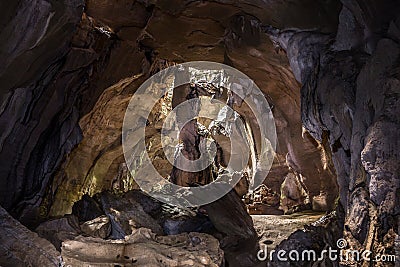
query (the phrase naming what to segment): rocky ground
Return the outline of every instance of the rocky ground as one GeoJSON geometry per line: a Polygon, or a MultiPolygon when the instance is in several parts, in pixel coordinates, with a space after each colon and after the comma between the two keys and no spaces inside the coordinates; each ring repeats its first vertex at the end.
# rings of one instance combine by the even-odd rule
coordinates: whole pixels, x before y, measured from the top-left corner
{"type": "Polygon", "coordinates": [[[301,212],[295,213],[288,215],[251,215],[254,223],[254,226],[260,239],[260,244],[268,245],[268,247],[273,248],[289,237],[295,231],[304,229],[304,225],[308,225],[313,223],[320,219],[325,213],[310,211],[305,211],[301,212]]]}
{"type": "Polygon", "coordinates": [[[182,209],[161,203],[137,190],[133,190],[123,194],[110,192],[99,193],[93,197],[85,196],[74,205],[72,214],[43,222],[33,232],[26,228],[2,210],[2,228],[0,232],[3,238],[1,263],[8,267],[10,263],[20,265],[55,266],[61,261],[67,266],[215,266],[255,266],[260,263],[255,259],[260,246],[267,245],[274,248],[296,231],[304,229],[304,225],[313,223],[324,214],[315,212],[304,212],[287,215],[254,215],[250,217],[246,212],[245,206],[234,191],[221,199],[200,209],[182,209]],[[243,209],[232,209],[232,205],[243,209]]]}

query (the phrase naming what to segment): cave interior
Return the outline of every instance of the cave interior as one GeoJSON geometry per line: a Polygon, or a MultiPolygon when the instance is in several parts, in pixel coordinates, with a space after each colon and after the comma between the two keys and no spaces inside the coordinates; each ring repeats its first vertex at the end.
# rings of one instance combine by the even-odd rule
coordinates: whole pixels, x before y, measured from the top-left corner
{"type": "Polygon", "coordinates": [[[161,0],[16,0],[0,2],[0,24],[0,145],[0,266],[281,266],[399,266],[400,254],[400,0],[215,0],[209,1],[161,0]],[[329,248],[371,251],[371,258],[333,260],[328,257],[283,261],[275,254],[266,260],[260,259],[259,252],[266,247],[277,250],[313,250],[318,254],[329,248]],[[222,189],[216,193],[210,189],[218,187],[222,189]],[[205,195],[196,194],[204,189],[205,195]]]}

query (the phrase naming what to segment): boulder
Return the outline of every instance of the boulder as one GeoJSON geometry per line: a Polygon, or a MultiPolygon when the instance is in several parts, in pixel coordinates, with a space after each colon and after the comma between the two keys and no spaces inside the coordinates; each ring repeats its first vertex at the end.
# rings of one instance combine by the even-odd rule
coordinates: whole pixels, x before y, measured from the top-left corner
{"type": "Polygon", "coordinates": [[[72,213],[77,216],[80,222],[84,222],[92,220],[100,216],[104,215],[104,213],[101,208],[99,204],[91,197],[85,193],[79,201],[75,202],[72,208],[72,213]]]}
{"type": "Polygon", "coordinates": [[[35,230],[40,236],[48,240],[59,250],[63,241],[73,239],[77,236],[81,234],[78,218],[73,215],[67,215],[58,219],[54,219],[44,222],[38,226],[35,230]]]}
{"type": "Polygon", "coordinates": [[[85,222],[84,223],[80,225],[82,232],[90,236],[95,237],[103,238],[104,239],[108,237],[111,233],[111,226],[110,219],[106,216],[104,215],[89,221],[85,222]]]}
{"type": "Polygon", "coordinates": [[[155,234],[163,234],[163,231],[159,223],[152,217],[144,211],[143,206],[139,203],[140,195],[128,192],[124,194],[114,194],[110,192],[102,192],[99,196],[103,210],[110,219],[112,227],[112,232],[111,234],[112,238],[123,238],[127,235],[131,234],[133,229],[144,227],[151,229],[155,234]]]}

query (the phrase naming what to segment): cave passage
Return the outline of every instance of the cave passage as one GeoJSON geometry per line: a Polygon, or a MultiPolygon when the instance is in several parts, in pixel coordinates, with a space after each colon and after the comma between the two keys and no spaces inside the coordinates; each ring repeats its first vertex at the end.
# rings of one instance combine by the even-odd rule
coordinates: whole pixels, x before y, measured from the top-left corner
{"type": "Polygon", "coordinates": [[[48,0],[18,0],[0,4],[0,67],[0,266],[221,266],[238,267],[279,266],[379,266],[398,266],[400,253],[400,124],[400,2],[392,0],[304,0],[238,1],[48,0]],[[360,253],[366,251],[370,257],[353,258],[312,257],[328,251],[360,253]],[[290,259],[284,261],[278,251],[286,252],[290,259]],[[307,252],[308,259],[291,259],[307,252]]]}

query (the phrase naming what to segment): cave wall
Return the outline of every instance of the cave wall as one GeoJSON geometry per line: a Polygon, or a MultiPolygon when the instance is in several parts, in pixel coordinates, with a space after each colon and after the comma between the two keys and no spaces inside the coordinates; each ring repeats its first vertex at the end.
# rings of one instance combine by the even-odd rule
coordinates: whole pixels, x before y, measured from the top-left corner
{"type": "Polygon", "coordinates": [[[67,58],[72,56],[71,41],[75,30],[81,19],[84,5],[83,1],[69,1],[50,3],[46,1],[16,1],[9,5],[4,2],[1,38],[2,47],[1,52],[1,113],[0,122],[1,126],[0,157],[2,162],[1,167],[1,204],[7,209],[17,211],[21,205],[37,204],[50,180],[53,171],[61,162],[64,155],[71,151],[74,145],[80,141],[80,130],[77,124],[79,117],[79,112],[73,104],[79,96],[80,87],[85,81],[87,71],[83,68],[73,73],[74,67],[67,62],[67,58]]]}
{"type": "Polygon", "coordinates": [[[394,1],[343,1],[337,36],[328,36],[314,31],[284,30],[268,29],[271,38],[278,42],[286,51],[296,78],[303,84],[301,91],[302,111],[302,122],[313,137],[318,140],[327,142],[338,178],[341,205],[344,209],[344,236],[353,249],[366,249],[379,253],[395,254],[394,247],[395,236],[399,234],[399,191],[400,187],[399,150],[399,56],[400,27],[399,3],[394,1]]]}

